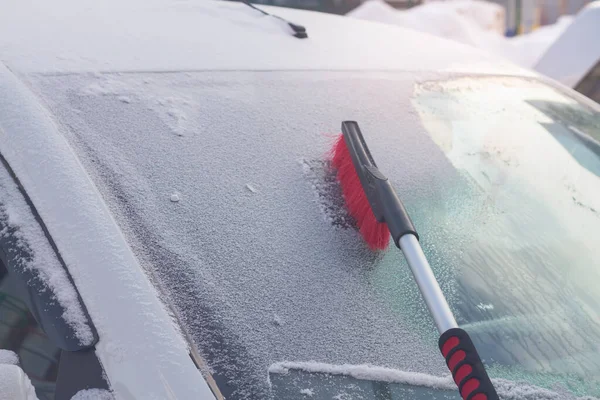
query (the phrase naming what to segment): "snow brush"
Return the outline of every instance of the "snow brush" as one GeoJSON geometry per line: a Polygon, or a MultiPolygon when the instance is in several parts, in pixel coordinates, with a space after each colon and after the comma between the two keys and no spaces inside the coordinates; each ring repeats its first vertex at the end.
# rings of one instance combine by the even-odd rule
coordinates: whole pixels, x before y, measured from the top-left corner
{"type": "Polygon", "coordinates": [[[332,165],[337,171],[337,176],[349,214],[354,218],[361,234],[371,249],[376,250],[386,249],[390,234],[395,244],[403,253],[440,334],[439,347],[463,400],[500,400],[473,343],[466,331],[459,328],[419,243],[417,232],[407,212],[388,179],[379,171],[372,157],[357,123],[352,121],[342,122],[342,134],[336,142],[332,152],[332,165]]]}

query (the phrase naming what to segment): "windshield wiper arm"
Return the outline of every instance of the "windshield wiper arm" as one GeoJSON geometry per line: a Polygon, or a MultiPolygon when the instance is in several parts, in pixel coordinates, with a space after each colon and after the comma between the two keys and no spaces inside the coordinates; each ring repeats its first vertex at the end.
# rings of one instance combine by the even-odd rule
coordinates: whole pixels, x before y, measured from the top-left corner
{"type": "Polygon", "coordinates": [[[286,23],[294,32],[293,36],[297,38],[302,39],[308,38],[308,35],[304,26],[292,23],[288,21],[283,18],[269,13],[255,6],[247,0],[239,0],[244,4],[258,11],[267,16],[270,16],[278,19],[286,23]]]}

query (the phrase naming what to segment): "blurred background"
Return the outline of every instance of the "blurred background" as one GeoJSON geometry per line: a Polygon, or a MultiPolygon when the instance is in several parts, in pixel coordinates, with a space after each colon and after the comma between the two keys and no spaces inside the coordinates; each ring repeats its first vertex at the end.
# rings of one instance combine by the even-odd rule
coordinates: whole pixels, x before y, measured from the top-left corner
{"type": "Polygon", "coordinates": [[[254,0],[253,3],[305,9],[338,14],[353,18],[400,26],[457,41],[493,53],[522,67],[535,70],[568,86],[600,103],[600,5],[600,1],[580,0],[254,0]]]}
{"type": "MultiPolygon", "coordinates": [[[[463,3],[463,7],[469,3],[494,3],[500,6],[502,10],[502,17],[505,21],[506,32],[508,36],[530,31],[542,25],[551,24],[557,21],[561,15],[574,15],[592,0],[499,0],[473,1],[449,0],[455,3],[463,3]]],[[[365,3],[369,4],[370,0],[257,0],[252,3],[312,10],[340,14],[345,14],[365,3]]],[[[438,3],[445,0],[387,0],[382,1],[396,9],[403,10],[429,3],[438,3]]]]}

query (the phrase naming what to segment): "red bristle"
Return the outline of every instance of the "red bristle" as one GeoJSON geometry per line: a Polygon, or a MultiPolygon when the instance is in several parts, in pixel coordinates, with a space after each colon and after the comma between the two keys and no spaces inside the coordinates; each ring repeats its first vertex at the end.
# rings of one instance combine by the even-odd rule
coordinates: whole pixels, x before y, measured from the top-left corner
{"type": "Polygon", "coordinates": [[[333,147],[332,156],[332,165],[337,171],[337,178],[340,183],[348,212],[355,219],[360,232],[369,247],[374,250],[383,250],[388,246],[390,233],[386,224],[377,221],[371,209],[370,205],[355,169],[351,156],[342,134],[340,136],[333,147]]]}

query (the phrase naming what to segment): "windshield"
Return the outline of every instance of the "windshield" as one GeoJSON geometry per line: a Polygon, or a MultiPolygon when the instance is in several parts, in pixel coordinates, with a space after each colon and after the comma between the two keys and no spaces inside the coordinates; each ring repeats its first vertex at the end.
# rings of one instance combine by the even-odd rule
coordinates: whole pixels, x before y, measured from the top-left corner
{"type": "MultiPolygon", "coordinates": [[[[372,252],[362,242],[342,206],[339,190],[328,162],[329,149],[342,120],[358,120],[381,171],[390,177],[414,220],[423,248],[460,324],[470,332],[492,376],[549,388],[565,399],[585,394],[599,396],[598,381],[598,248],[595,236],[600,232],[597,146],[585,134],[598,137],[598,113],[541,83],[518,78],[446,78],[435,75],[423,76],[420,85],[410,73],[299,72],[177,72],[39,76],[35,82],[119,222],[136,254],[175,311],[189,337],[209,365],[222,393],[230,398],[268,398],[276,385],[291,384],[294,372],[267,379],[281,370],[272,366],[282,362],[314,362],[328,367],[308,374],[324,373],[333,385],[345,376],[336,366],[376,366],[395,370],[392,386],[437,393],[447,369],[437,347],[438,334],[400,251],[372,252]],[[414,372],[427,378],[413,381],[414,372]]],[[[368,375],[371,381],[382,381],[382,375],[368,375]]],[[[525,395],[504,391],[519,400],[525,395]]],[[[524,385],[509,383],[503,389],[524,385]]]]}
{"type": "Polygon", "coordinates": [[[459,79],[447,82],[424,83],[417,88],[413,102],[429,135],[460,174],[445,201],[436,203],[423,198],[423,208],[429,215],[421,223],[421,230],[435,229],[439,217],[451,225],[453,230],[438,246],[442,254],[456,254],[456,279],[458,295],[454,303],[459,315],[459,323],[473,335],[480,351],[488,361],[492,375],[508,377],[546,386],[564,384],[578,394],[600,395],[600,291],[600,260],[598,250],[600,223],[600,129],[600,113],[538,83],[506,78],[492,79],[459,79]]]}

